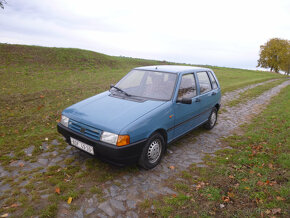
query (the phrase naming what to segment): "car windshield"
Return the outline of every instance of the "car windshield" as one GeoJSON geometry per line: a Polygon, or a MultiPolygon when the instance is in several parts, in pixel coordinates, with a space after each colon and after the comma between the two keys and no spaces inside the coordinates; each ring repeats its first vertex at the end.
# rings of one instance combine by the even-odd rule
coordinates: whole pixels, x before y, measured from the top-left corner
{"type": "Polygon", "coordinates": [[[140,70],[132,70],[115,85],[116,88],[113,87],[110,92],[126,94],[128,96],[134,96],[153,99],[158,100],[162,100],[166,101],[171,99],[174,89],[177,76],[176,74],[163,72],[150,71],[140,70]]]}

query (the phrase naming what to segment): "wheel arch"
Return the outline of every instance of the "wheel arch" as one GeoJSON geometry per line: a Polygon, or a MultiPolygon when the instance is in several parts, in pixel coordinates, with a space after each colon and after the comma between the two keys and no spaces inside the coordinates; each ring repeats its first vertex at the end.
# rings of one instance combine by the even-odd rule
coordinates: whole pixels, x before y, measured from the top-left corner
{"type": "Polygon", "coordinates": [[[158,133],[162,135],[164,139],[165,145],[165,149],[167,146],[167,142],[168,138],[167,133],[165,129],[160,128],[156,130],[150,135],[156,134],[154,133],[158,133]]]}
{"type": "Polygon", "coordinates": [[[216,104],[215,106],[217,110],[218,112],[221,106],[220,104],[216,104]]]}

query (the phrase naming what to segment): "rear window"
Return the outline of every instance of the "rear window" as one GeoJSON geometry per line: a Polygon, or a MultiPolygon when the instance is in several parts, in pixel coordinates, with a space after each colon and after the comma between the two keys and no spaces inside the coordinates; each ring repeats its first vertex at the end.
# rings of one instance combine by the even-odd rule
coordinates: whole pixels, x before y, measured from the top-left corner
{"type": "Polygon", "coordinates": [[[199,82],[200,88],[200,94],[206,93],[207,92],[211,90],[212,88],[211,89],[211,84],[209,78],[207,74],[207,72],[199,72],[198,71],[197,76],[199,82]]]}
{"type": "Polygon", "coordinates": [[[213,75],[212,76],[212,72],[208,72],[209,77],[212,85],[213,90],[214,89],[218,88],[217,83],[213,75]]]}

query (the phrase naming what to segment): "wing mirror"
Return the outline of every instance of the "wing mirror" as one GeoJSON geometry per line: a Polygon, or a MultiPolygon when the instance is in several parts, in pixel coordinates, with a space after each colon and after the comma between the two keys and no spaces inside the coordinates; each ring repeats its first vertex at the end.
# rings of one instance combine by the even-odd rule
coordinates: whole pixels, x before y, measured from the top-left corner
{"type": "Polygon", "coordinates": [[[182,98],[181,100],[177,100],[177,103],[188,104],[192,104],[192,99],[190,98],[182,98]]]}

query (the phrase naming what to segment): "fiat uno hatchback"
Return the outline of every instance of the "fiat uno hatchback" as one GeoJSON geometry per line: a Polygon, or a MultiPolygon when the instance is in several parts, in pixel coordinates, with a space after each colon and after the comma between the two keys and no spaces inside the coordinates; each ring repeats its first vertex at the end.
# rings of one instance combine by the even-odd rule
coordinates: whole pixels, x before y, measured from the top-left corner
{"type": "Polygon", "coordinates": [[[156,166],[160,162],[168,144],[202,124],[207,129],[211,129],[215,126],[217,119],[217,114],[220,108],[221,93],[219,83],[214,73],[211,69],[197,67],[183,66],[163,66],[151,66],[135,68],[124,77],[115,85],[111,85],[110,90],[94,96],[77,103],[65,109],[62,113],[61,121],[58,125],[58,132],[61,133],[69,144],[92,155],[95,155],[110,162],[122,165],[132,163],[137,163],[145,169],[150,169],[156,166]]]}

